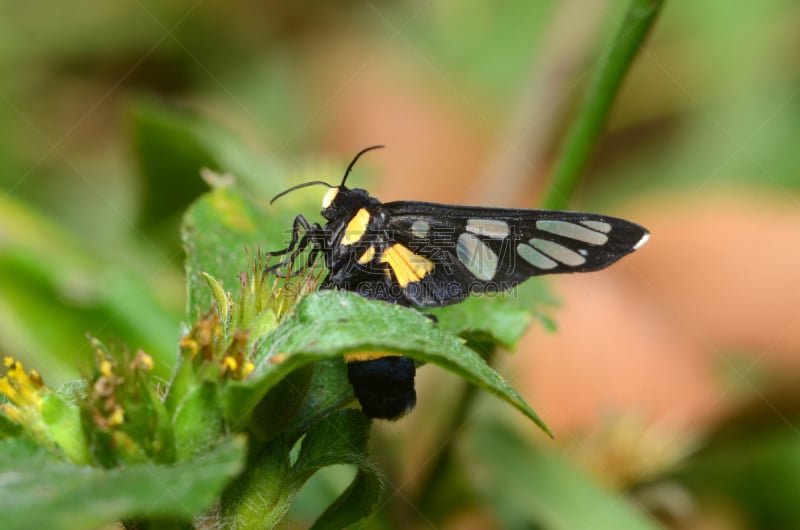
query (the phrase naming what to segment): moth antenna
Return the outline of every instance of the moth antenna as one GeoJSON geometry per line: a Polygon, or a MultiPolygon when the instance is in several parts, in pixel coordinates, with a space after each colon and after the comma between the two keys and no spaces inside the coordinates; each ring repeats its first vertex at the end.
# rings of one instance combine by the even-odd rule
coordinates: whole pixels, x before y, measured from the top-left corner
{"type": "Polygon", "coordinates": [[[367,152],[375,149],[384,148],[384,145],[376,145],[367,147],[358,152],[348,166],[345,173],[341,183],[339,187],[343,187],[349,175],[351,170],[357,161],[361,156],[367,152]]]}
{"type": "Polygon", "coordinates": [[[335,187],[323,181],[312,181],[310,182],[302,183],[289,188],[281,192],[275,196],[271,199],[270,204],[272,204],[279,198],[295,190],[306,187],[314,185],[324,185],[330,188],[335,187]]]}

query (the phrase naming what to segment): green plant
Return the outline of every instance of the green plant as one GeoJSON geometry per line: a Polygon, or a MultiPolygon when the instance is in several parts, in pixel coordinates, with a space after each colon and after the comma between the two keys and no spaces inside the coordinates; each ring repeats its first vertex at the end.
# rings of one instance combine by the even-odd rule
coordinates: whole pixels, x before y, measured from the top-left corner
{"type": "MultiPolygon", "coordinates": [[[[132,355],[126,348],[111,349],[92,338],[96,358],[92,372],[78,386],[49,390],[35,372],[25,372],[20,363],[7,358],[8,378],[1,380],[9,402],[2,404],[7,419],[5,455],[25,450],[34,460],[56,464],[61,475],[59,482],[50,475],[50,466],[42,464],[40,482],[70,484],[69,471],[82,476],[88,469],[98,477],[92,480],[119,480],[125,487],[105,489],[118,497],[104,500],[119,507],[115,513],[91,512],[93,506],[73,497],[73,518],[86,517],[84,524],[115,518],[153,518],[187,522],[201,511],[236,473],[238,477],[223,493],[210,518],[244,527],[270,527],[282,520],[296,492],[317,469],[334,464],[354,464],[359,470],[352,484],[318,521],[318,527],[339,527],[368,515],[380,498],[380,475],[366,454],[369,421],[359,411],[341,408],[352,400],[352,392],[344,374],[342,355],[346,352],[379,350],[398,352],[423,362],[436,364],[501,397],[547,429],[529,406],[458,334],[512,346],[531,318],[519,299],[499,298],[458,308],[451,319],[441,311],[439,327],[417,311],[361,298],[348,292],[314,292],[317,279],[311,273],[287,279],[266,274],[260,256],[250,257],[240,243],[250,235],[263,233],[271,218],[237,186],[220,185],[194,203],[184,221],[190,300],[212,301],[205,312],[190,318],[190,326],[180,341],[180,354],[171,381],[164,386],[150,376],[153,360],[141,350],[132,355]],[[153,512],[152,496],[142,495],[146,485],[153,492],[149,472],[167,486],[185,464],[189,470],[186,480],[198,484],[209,467],[217,466],[215,477],[204,476],[205,497],[190,487],[181,493],[194,499],[185,499],[176,492],[175,502],[153,512]],[[222,268],[215,261],[220,254],[238,257],[222,268]],[[225,289],[238,281],[238,295],[225,289]],[[251,263],[247,273],[241,274],[240,263],[251,263]],[[492,320],[480,317],[487,310],[493,315],[492,320]],[[113,499],[129,499],[131,502],[111,503],[113,499]]],[[[26,498],[63,503],[71,491],[51,491],[52,497],[37,497],[34,491],[17,490],[26,498]]],[[[5,512],[24,521],[25,503],[13,504],[19,511],[5,512]]]]}
{"type": "MultiPolygon", "coordinates": [[[[35,371],[26,372],[19,361],[6,359],[7,376],[0,383],[4,398],[0,420],[0,468],[18,479],[3,484],[3,517],[21,527],[86,528],[118,519],[134,529],[224,525],[249,528],[272,527],[283,519],[297,493],[316,471],[343,463],[357,468],[353,481],[316,521],[316,528],[341,528],[373,514],[381,497],[381,473],[367,455],[370,422],[357,411],[345,407],[353,398],[341,361],[345,352],[386,350],[441,367],[503,399],[547,431],[539,417],[488,363],[497,347],[511,348],[550,299],[540,282],[530,281],[513,296],[470,300],[456,307],[436,311],[439,325],[413,310],[367,300],[350,293],[314,291],[318,279],[311,274],[285,279],[267,275],[258,248],[277,248],[282,228],[299,204],[289,201],[267,215],[266,199],[273,190],[260,189],[259,165],[212,126],[143,105],[137,120],[138,127],[156,126],[146,138],[169,137],[173,141],[142,144],[142,160],[157,150],[180,144],[191,168],[201,164],[236,175],[233,181],[210,170],[205,174],[213,189],[193,203],[183,220],[188,296],[187,324],[179,345],[179,356],[169,384],[153,376],[154,361],[148,354],[91,340],[95,361],[83,380],[52,390],[35,371]]],[[[584,141],[580,150],[570,149],[563,156],[577,169],[589,154],[584,141]]],[[[622,507],[622,519],[644,528],[648,525],[622,507]]],[[[604,88],[602,105],[609,105],[619,83],[604,88]]],[[[595,490],[570,486],[558,491],[572,490],[590,499],[595,490]]],[[[556,466],[554,474],[569,482],[574,475],[556,466]]],[[[459,428],[465,404],[454,417],[453,430],[459,428]]],[[[566,197],[575,183],[568,184],[555,186],[566,197]]],[[[434,473],[427,486],[432,489],[440,475],[434,473]]],[[[468,404],[475,392],[468,390],[463,403],[468,404]]],[[[584,484],[580,476],[572,484],[584,484]]]]}

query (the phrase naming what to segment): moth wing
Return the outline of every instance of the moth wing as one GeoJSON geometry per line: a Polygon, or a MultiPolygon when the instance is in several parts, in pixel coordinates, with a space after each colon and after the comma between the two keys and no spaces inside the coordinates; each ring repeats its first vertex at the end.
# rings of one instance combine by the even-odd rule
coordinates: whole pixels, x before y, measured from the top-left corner
{"type": "Polygon", "coordinates": [[[387,255],[392,269],[409,267],[416,274],[403,287],[406,297],[416,305],[431,307],[458,303],[471,293],[499,292],[509,289],[535,275],[593,271],[607,267],[642,246],[649,237],[648,231],[640,225],[616,217],[580,212],[450,206],[432,203],[403,201],[384,204],[386,240],[397,246],[393,258],[387,255]]]}

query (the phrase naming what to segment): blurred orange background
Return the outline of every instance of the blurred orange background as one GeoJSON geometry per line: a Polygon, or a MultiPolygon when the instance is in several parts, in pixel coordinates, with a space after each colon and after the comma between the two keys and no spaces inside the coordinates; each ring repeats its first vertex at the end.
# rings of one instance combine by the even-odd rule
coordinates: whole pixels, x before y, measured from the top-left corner
{"type": "MultiPolygon", "coordinates": [[[[0,15],[0,183],[4,190],[0,205],[0,353],[17,355],[55,384],[74,378],[90,352],[83,333],[115,338],[154,353],[169,369],[185,304],[178,229],[181,212],[205,188],[199,178],[179,177],[164,159],[165,174],[155,177],[141,158],[142,133],[136,117],[140,102],[187,109],[226,130],[265,166],[277,160],[290,171],[273,189],[295,182],[311,165],[332,171],[312,178],[336,181],[347,160],[364,146],[382,143],[388,148],[367,157],[351,180],[384,201],[406,199],[489,206],[536,207],[546,192],[553,162],[607,41],[618,27],[626,2],[583,0],[564,2],[417,1],[275,2],[101,2],[82,0],[61,5],[38,1],[5,4],[0,15]]],[[[646,226],[653,234],[646,246],[607,271],[550,279],[560,306],[550,312],[559,329],[553,334],[534,324],[513,355],[499,361],[504,372],[564,443],[603,429],[620,417],[637,417],[643,432],[655,425],[677,437],[702,438],[746,403],[759,405],[768,421],[796,430],[796,416],[770,397],[776,387],[800,399],[800,314],[798,310],[800,243],[800,4],[786,0],[736,4],[715,0],[695,3],[668,2],[618,96],[610,120],[570,207],[628,218],[646,226]]],[[[420,370],[420,409],[437,395],[441,371],[428,367],[420,370]]],[[[417,410],[418,417],[385,428],[387,433],[424,428],[431,416],[417,410]]]]}

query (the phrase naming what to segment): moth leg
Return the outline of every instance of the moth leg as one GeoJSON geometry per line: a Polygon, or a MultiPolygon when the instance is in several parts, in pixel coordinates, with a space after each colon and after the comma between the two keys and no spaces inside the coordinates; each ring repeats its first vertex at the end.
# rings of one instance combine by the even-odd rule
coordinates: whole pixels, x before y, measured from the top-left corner
{"type": "Polygon", "coordinates": [[[264,271],[271,273],[278,273],[280,269],[292,264],[299,254],[303,252],[311,244],[313,248],[317,248],[315,241],[313,238],[313,233],[309,232],[302,237],[292,250],[291,254],[276,264],[266,267],[264,271]]]}
{"type": "Polygon", "coordinates": [[[322,250],[318,244],[316,240],[312,240],[312,247],[307,258],[305,267],[310,268],[322,250]]]}
{"type": "MultiPolygon", "coordinates": [[[[306,250],[310,244],[313,249],[309,258],[314,257],[321,250],[317,240],[324,235],[321,228],[318,224],[310,224],[302,215],[298,215],[293,224],[292,238],[287,248],[280,251],[270,252],[266,253],[267,257],[289,255],[276,264],[264,268],[266,272],[279,274],[279,269],[292,264],[299,254],[306,250]],[[301,229],[306,232],[301,238],[300,236],[301,229]]],[[[311,263],[310,259],[307,263],[311,263]]]]}
{"type": "Polygon", "coordinates": [[[298,243],[298,239],[300,238],[300,232],[302,228],[307,233],[312,231],[312,226],[303,215],[299,215],[293,220],[292,236],[288,246],[283,250],[268,252],[265,253],[267,257],[284,255],[294,250],[298,243]]]}
{"type": "Polygon", "coordinates": [[[435,315],[427,313],[422,313],[422,314],[433,322],[433,324],[438,324],[438,319],[435,315]]]}

